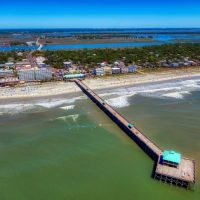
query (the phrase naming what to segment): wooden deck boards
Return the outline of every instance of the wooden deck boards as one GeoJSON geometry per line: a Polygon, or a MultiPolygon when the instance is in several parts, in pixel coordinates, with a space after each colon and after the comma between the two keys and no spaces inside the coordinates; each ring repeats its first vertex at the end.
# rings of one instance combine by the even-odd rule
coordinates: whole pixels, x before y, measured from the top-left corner
{"type": "Polygon", "coordinates": [[[194,161],[186,158],[182,158],[181,161],[180,166],[179,164],[178,168],[172,167],[165,165],[163,165],[158,162],[156,168],[156,173],[159,174],[170,177],[185,181],[190,182],[194,182],[195,180],[195,175],[194,171],[195,167],[194,165],[194,161]]]}

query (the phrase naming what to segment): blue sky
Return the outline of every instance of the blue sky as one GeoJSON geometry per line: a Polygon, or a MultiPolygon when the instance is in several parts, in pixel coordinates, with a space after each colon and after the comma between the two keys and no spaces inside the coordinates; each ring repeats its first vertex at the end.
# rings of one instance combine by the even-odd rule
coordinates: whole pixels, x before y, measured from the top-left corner
{"type": "Polygon", "coordinates": [[[26,0],[28,1],[20,0],[0,0],[0,28],[119,28],[124,27],[131,28],[160,27],[164,28],[175,27],[200,27],[200,1],[198,0],[147,0],[140,1],[130,0],[103,0],[99,1],[91,0],[47,0],[26,0]]]}

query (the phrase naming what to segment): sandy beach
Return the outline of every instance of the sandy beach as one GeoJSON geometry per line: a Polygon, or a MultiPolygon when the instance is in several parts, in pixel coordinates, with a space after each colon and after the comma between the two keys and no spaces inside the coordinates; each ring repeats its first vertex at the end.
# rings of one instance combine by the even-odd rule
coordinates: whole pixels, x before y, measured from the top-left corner
{"type": "MultiPolygon", "coordinates": [[[[162,72],[154,72],[146,74],[136,74],[119,76],[105,77],[84,80],[85,83],[90,87],[95,90],[105,89],[110,88],[120,87],[138,84],[148,83],[152,83],[177,79],[184,79],[182,78],[191,79],[196,77],[200,77],[200,68],[192,69],[170,70],[162,72]]],[[[11,87],[0,88],[0,100],[3,100],[15,98],[25,98],[38,97],[53,96],[80,92],[80,90],[74,83],[70,82],[48,82],[50,83],[34,84],[29,84],[25,86],[21,86],[11,87]]]]}

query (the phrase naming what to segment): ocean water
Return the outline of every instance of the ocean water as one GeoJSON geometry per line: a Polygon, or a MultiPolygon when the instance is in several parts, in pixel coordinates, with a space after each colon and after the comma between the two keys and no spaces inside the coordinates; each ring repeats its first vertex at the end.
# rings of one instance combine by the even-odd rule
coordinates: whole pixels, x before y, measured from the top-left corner
{"type": "Polygon", "coordinates": [[[146,85],[148,84],[97,91],[101,96],[147,135],[164,148],[177,150],[187,156],[195,159],[197,167],[197,181],[195,191],[191,191],[161,183],[151,178],[153,166],[153,161],[100,110],[84,95],[64,96],[51,98],[17,101],[13,101],[6,105],[1,101],[0,111],[0,200],[34,200],[39,199],[58,200],[91,200],[95,199],[99,200],[106,199],[112,200],[131,199],[144,200],[142,199],[158,200],[156,199],[196,200],[200,199],[200,168],[200,79],[196,78],[192,80],[180,80],[146,85]]]}

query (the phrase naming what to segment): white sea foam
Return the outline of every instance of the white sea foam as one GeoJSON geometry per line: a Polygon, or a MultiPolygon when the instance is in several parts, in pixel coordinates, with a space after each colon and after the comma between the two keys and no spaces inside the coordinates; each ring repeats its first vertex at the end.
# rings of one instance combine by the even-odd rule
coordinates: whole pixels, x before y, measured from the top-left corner
{"type": "Polygon", "coordinates": [[[105,97],[113,95],[116,95],[116,92],[108,92],[106,93],[102,93],[98,95],[101,97],[105,97]]]}
{"type": "Polygon", "coordinates": [[[121,96],[115,98],[107,99],[106,102],[110,105],[114,107],[118,107],[119,108],[124,107],[128,107],[130,104],[128,100],[128,98],[135,95],[135,93],[131,93],[133,94],[129,94],[121,96]]]}
{"type": "Polygon", "coordinates": [[[79,117],[79,114],[76,114],[72,115],[64,116],[56,118],[56,120],[66,121],[70,119],[72,119],[74,123],[75,122],[76,122],[79,117]]]}
{"type": "Polygon", "coordinates": [[[163,94],[163,95],[161,96],[170,98],[183,99],[184,97],[184,95],[189,94],[191,93],[189,92],[186,91],[182,92],[175,92],[163,94]]]}
{"type": "Polygon", "coordinates": [[[161,98],[161,99],[166,98],[182,99],[187,95],[191,94],[191,92],[200,90],[200,81],[199,79],[193,80],[180,80],[169,82],[152,84],[146,85],[142,85],[134,86],[127,88],[124,89],[122,88],[110,90],[103,94],[105,97],[110,95],[110,99],[109,96],[106,100],[106,102],[112,106],[117,107],[125,107],[129,106],[130,103],[128,98],[138,94],[146,97],[161,98]],[[114,94],[117,97],[113,97],[114,94]]]}
{"type": "MultiPolygon", "coordinates": [[[[124,88],[120,88],[107,90],[99,95],[106,98],[107,103],[115,107],[126,107],[130,105],[129,98],[138,94],[144,96],[158,98],[168,98],[183,99],[185,96],[190,94],[191,92],[200,90],[200,79],[196,79],[192,80],[183,80],[173,81],[169,82],[144,85],[132,86],[124,88]]],[[[70,98],[66,99],[62,98],[50,98],[42,100],[25,103],[16,103],[4,105],[0,105],[0,113],[5,113],[14,114],[22,112],[34,112],[61,106],[60,109],[67,110],[74,109],[73,103],[78,100],[87,99],[87,96],[80,96],[78,97],[70,98]],[[64,104],[73,104],[69,105],[64,106],[64,104]]]]}
{"type": "MultiPolygon", "coordinates": [[[[57,107],[62,105],[65,104],[69,104],[73,103],[78,100],[84,99],[88,98],[85,96],[78,96],[80,97],[76,97],[67,99],[47,99],[36,101],[32,101],[28,103],[17,103],[2,105],[0,105],[0,112],[2,112],[6,114],[14,114],[28,112],[35,112],[44,110],[57,107]]],[[[73,109],[74,107],[74,105],[70,105],[68,106],[64,106],[60,109],[73,109]]]]}
{"type": "Polygon", "coordinates": [[[118,97],[106,100],[106,102],[110,105],[114,107],[119,107],[117,108],[125,107],[129,106],[129,103],[126,97],[122,96],[120,97],[118,97]]]}
{"type": "Polygon", "coordinates": [[[84,96],[79,96],[81,97],[76,97],[68,99],[50,99],[37,103],[34,104],[40,106],[41,106],[45,108],[52,108],[60,106],[60,105],[73,103],[78,100],[85,99],[87,98],[84,96]]]}
{"type": "Polygon", "coordinates": [[[21,112],[27,112],[34,109],[35,108],[34,105],[30,104],[10,104],[6,105],[0,105],[0,112],[4,113],[5,114],[15,114],[21,112]]]}
{"type": "Polygon", "coordinates": [[[60,109],[65,110],[71,110],[75,108],[75,105],[68,105],[70,106],[66,106],[60,107],[60,109]]]}
{"type": "Polygon", "coordinates": [[[34,104],[45,108],[53,108],[68,102],[69,101],[63,100],[48,100],[50,101],[36,103],[34,104]]]}
{"type": "Polygon", "coordinates": [[[76,115],[70,115],[67,117],[71,118],[75,123],[79,117],[79,114],[74,114],[76,115]]]}

